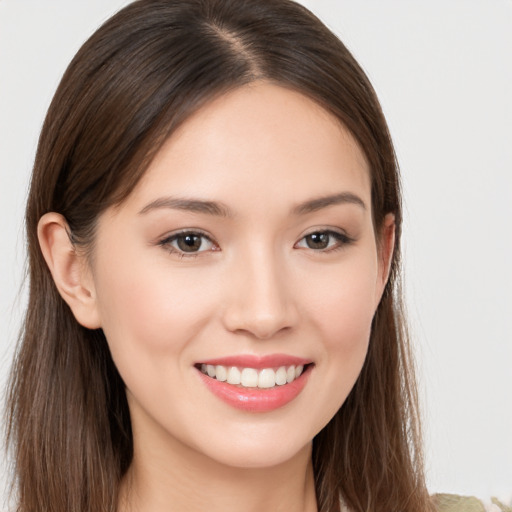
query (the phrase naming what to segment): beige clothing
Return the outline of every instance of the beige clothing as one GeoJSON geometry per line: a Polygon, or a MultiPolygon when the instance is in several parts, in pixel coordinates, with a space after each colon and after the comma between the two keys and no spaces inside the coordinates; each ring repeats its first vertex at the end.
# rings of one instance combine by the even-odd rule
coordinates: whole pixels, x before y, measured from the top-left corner
{"type": "Polygon", "coordinates": [[[512,512],[512,508],[502,503],[494,497],[489,504],[485,504],[480,500],[474,497],[467,497],[451,494],[435,494],[433,498],[439,512],[512,512]]]}

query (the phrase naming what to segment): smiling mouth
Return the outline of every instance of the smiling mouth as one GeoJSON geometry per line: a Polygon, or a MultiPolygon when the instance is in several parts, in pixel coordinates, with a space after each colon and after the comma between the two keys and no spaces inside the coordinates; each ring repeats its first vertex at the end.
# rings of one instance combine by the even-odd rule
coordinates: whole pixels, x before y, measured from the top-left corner
{"type": "Polygon", "coordinates": [[[199,364],[195,366],[203,374],[215,380],[236,386],[242,388],[250,388],[269,389],[290,384],[300,377],[308,368],[312,364],[300,365],[292,365],[258,369],[247,367],[230,366],[206,364],[199,364]]]}

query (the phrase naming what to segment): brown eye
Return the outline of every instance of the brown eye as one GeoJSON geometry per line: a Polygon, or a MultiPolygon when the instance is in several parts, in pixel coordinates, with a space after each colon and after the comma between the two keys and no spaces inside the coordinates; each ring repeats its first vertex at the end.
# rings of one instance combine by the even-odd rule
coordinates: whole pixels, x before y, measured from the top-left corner
{"type": "Polygon", "coordinates": [[[202,233],[194,232],[182,232],[170,236],[158,243],[172,253],[176,253],[182,256],[190,255],[191,256],[204,252],[216,250],[216,246],[212,240],[202,233]]]}
{"type": "Polygon", "coordinates": [[[331,237],[329,233],[324,232],[320,233],[313,233],[305,237],[306,244],[308,248],[315,249],[326,249],[329,245],[331,237]]]}
{"type": "Polygon", "coordinates": [[[184,235],[180,235],[176,237],[176,244],[179,249],[184,252],[195,252],[199,251],[203,242],[202,240],[203,238],[202,236],[195,234],[186,234],[184,235]]]}
{"type": "Polygon", "coordinates": [[[341,233],[334,231],[316,231],[305,236],[296,244],[295,248],[300,248],[311,249],[317,251],[329,252],[329,251],[341,248],[354,241],[347,236],[341,233]]]}

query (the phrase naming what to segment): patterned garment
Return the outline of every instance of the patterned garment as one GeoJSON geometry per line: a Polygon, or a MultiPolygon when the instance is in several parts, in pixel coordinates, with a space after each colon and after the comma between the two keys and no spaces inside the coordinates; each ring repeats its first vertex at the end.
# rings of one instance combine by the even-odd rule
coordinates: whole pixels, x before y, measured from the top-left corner
{"type": "Polygon", "coordinates": [[[474,497],[467,497],[451,494],[437,494],[432,497],[439,511],[440,512],[512,512],[512,507],[506,505],[495,498],[492,499],[490,504],[485,504],[480,500],[474,497]]]}

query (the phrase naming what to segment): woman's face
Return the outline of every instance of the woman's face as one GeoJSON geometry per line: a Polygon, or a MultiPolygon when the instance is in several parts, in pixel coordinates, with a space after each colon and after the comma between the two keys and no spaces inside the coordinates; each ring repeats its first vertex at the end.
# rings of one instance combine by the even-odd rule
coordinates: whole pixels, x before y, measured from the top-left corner
{"type": "Polygon", "coordinates": [[[96,307],[114,360],[126,386],[133,427],[136,455],[138,448],[159,454],[170,447],[236,467],[264,467],[286,461],[304,449],[340,408],[357,379],[367,352],[371,322],[385,283],[387,269],[386,258],[378,255],[372,221],[369,171],[364,156],[348,132],[334,118],[307,97],[274,85],[258,82],[220,97],[196,113],[167,141],[132,194],[119,208],[111,209],[100,218],[91,271],[96,307]]]}

